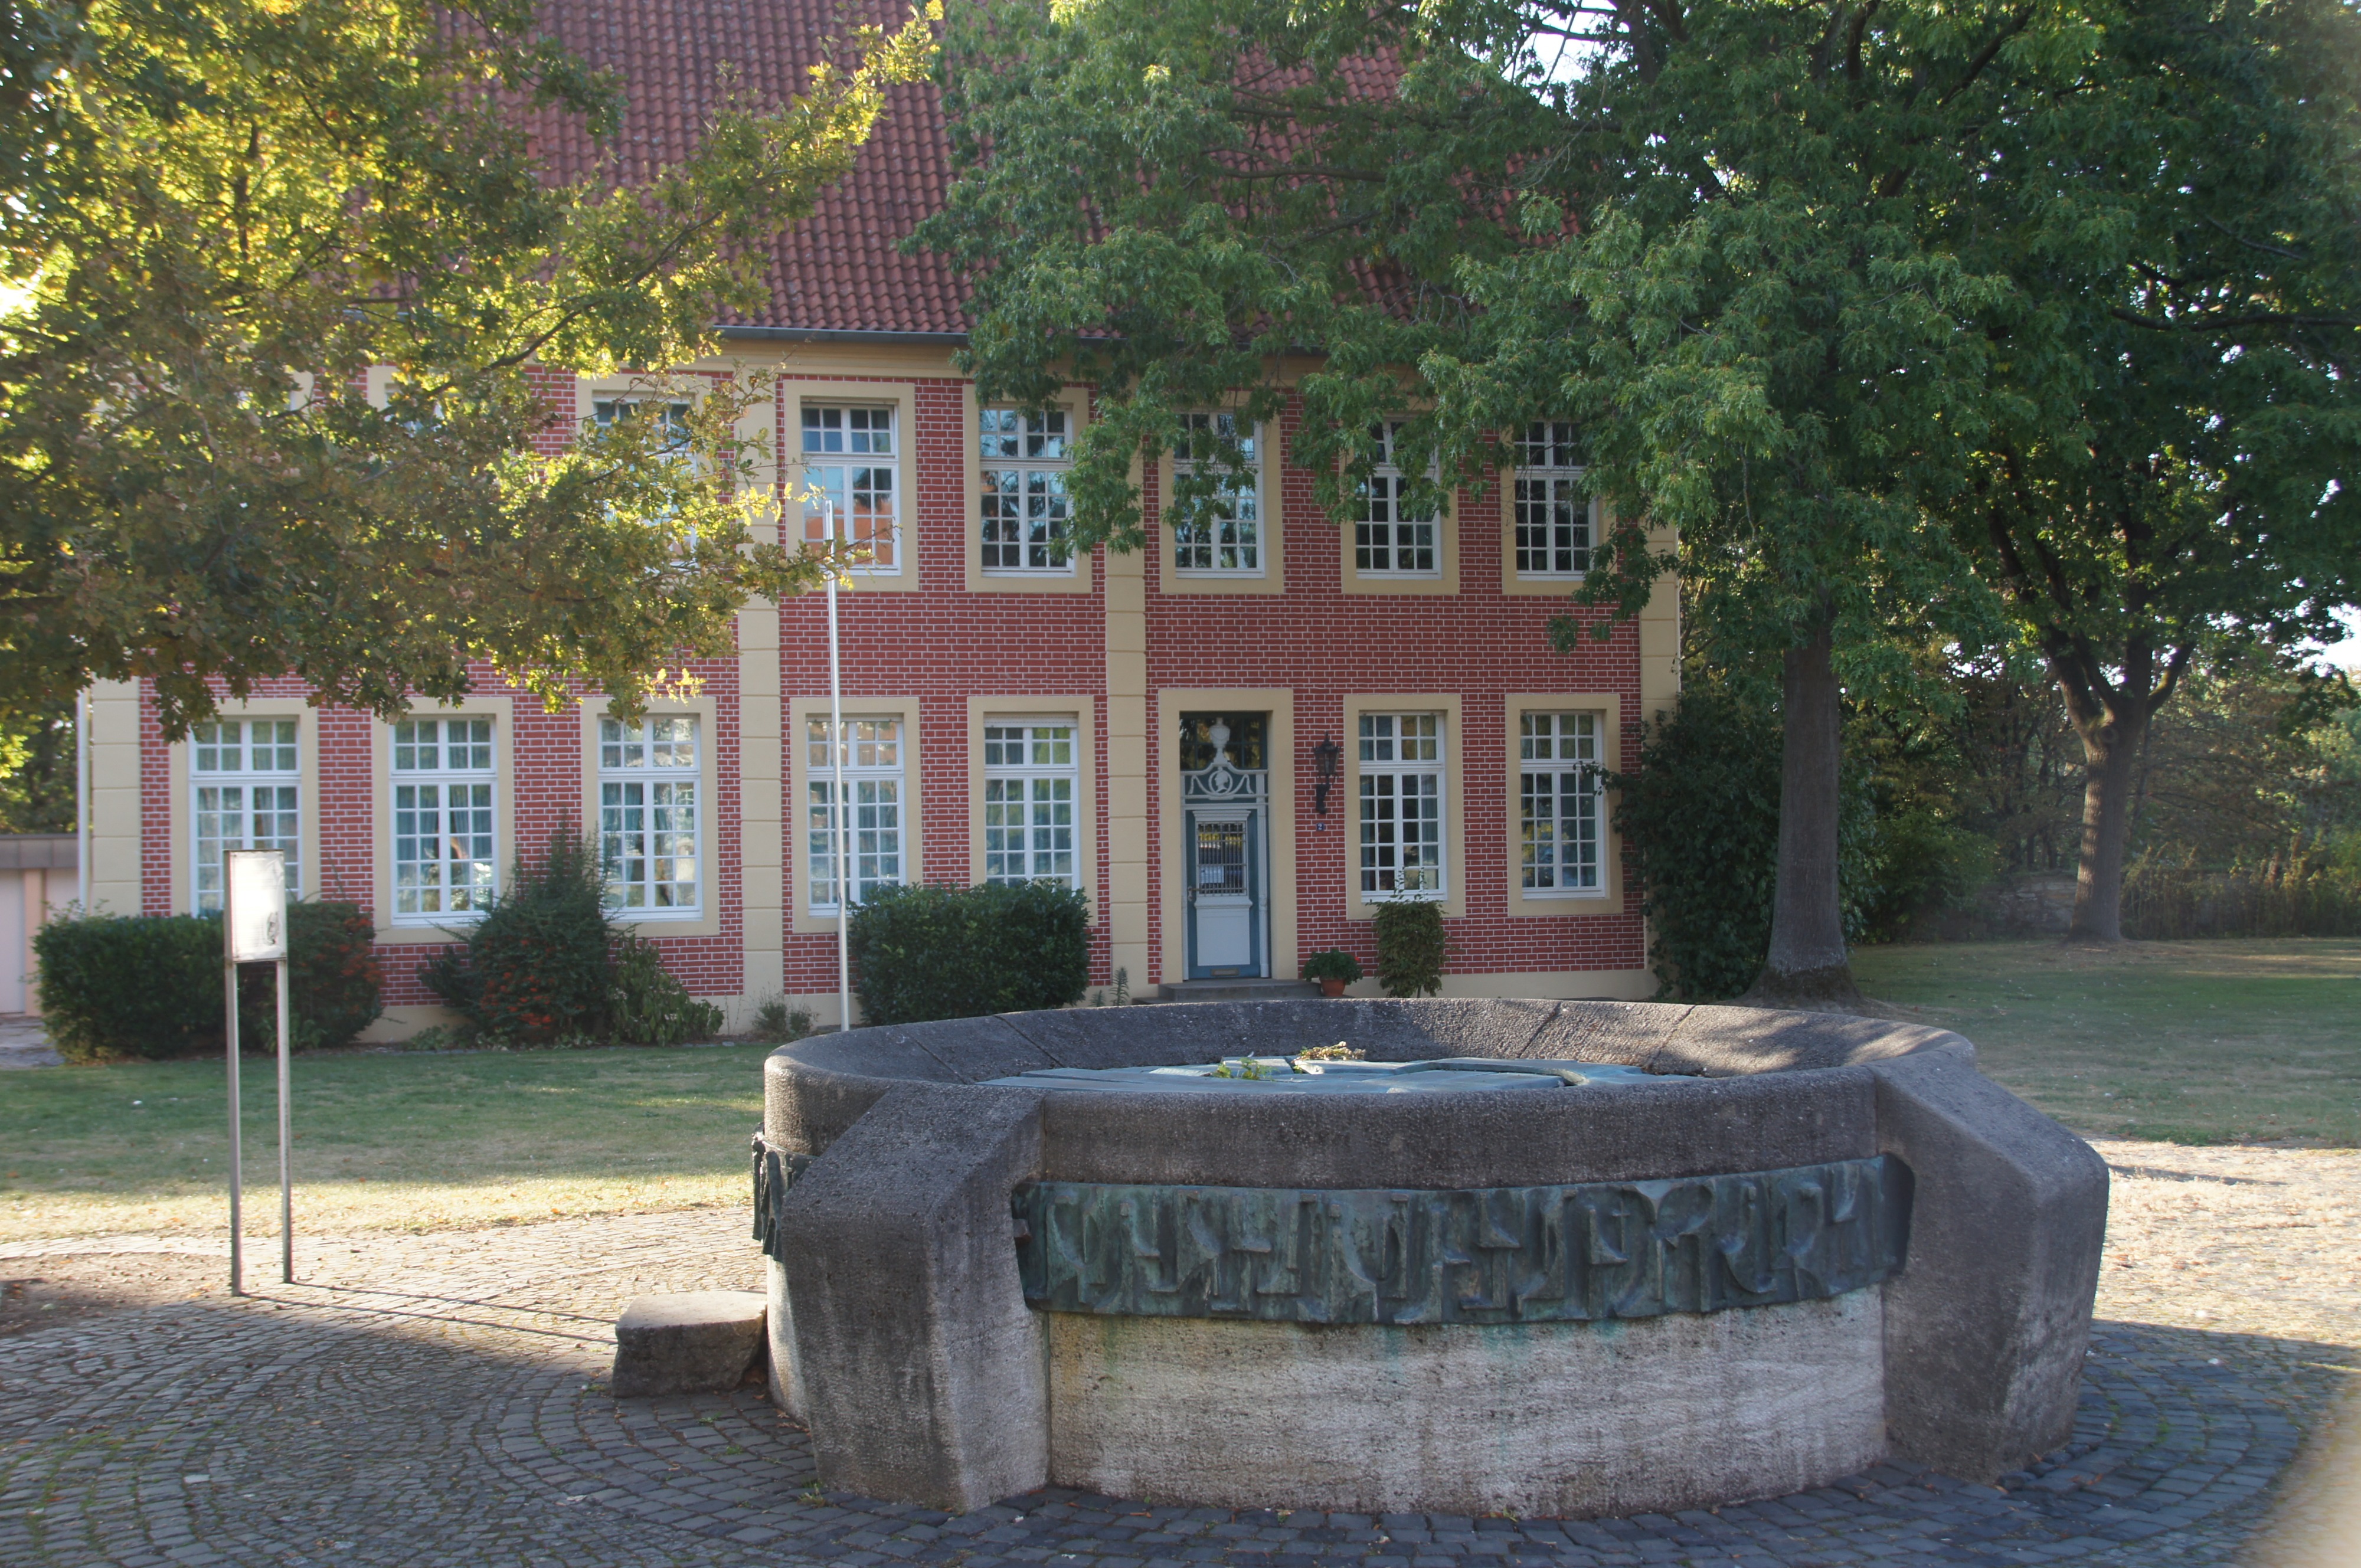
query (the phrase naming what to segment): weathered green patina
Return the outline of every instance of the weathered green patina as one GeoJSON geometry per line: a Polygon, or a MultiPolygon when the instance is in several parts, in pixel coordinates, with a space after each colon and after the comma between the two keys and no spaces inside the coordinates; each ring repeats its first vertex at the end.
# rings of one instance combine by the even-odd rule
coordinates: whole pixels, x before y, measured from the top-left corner
{"type": "Polygon", "coordinates": [[[1446,1190],[1313,1190],[1034,1182],[1014,1193],[1021,1277],[1028,1304],[1050,1311],[1326,1323],[1420,1324],[1582,1321],[1705,1312],[1835,1297],[1882,1282],[1900,1266],[1906,1237],[1911,1177],[1898,1160],[1882,1156],[1762,1172],[1661,1180],[1446,1190]]]}

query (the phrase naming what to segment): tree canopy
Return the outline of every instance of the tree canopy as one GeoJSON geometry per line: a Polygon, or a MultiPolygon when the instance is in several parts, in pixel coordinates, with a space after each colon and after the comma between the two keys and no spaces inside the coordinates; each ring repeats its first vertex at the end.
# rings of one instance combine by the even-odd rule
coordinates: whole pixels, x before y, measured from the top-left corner
{"type": "Polygon", "coordinates": [[[621,83],[588,71],[544,35],[531,0],[495,0],[460,11],[415,0],[18,0],[0,71],[0,265],[12,290],[0,334],[0,707],[28,707],[94,678],[151,677],[170,733],[266,676],[298,675],[324,700],[398,712],[412,695],[457,696],[478,660],[551,699],[579,679],[631,709],[668,663],[728,646],[731,614],[749,596],[786,594],[817,581],[824,563],[749,540],[763,498],[736,481],[752,454],[736,431],[747,386],[652,377],[638,416],[556,430],[571,448],[536,455],[552,419],[545,373],[679,367],[710,352],[721,311],[756,298],[758,247],[848,170],[892,82],[922,76],[935,44],[930,25],[850,31],[803,95],[781,104],[729,96],[686,159],[644,177],[614,162],[573,184],[547,179],[533,135],[567,120],[596,139],[615,131],[621,83]]]}
{"type": "MultiPolygon", "coordinates": [[[[1905,680],[1930,638],[1972,656],[2030,623],[2020,584],[1990,566],[1994,456],[2036,433],[2054,451],[2108,394],[2091,367],[2111,349],[2079,326],[2136,305],[2136,263],[2171,263],[2152,247],[2125,248],[2142,151],[2224,130],[2178,121],[2206,73],[2168,91],[2141,79],[2178,70],[2177,30],[2234,77],[2265,25],[2346,50],[2352,18],[2341,0],[2194,1],[2167,16],[2105,0],[1933,4],[1931,0],[1639,0],[1604,5],[1495,0],[1257,6],[1241,0],[1109,0],[1052,7],[1009,0],[962,11],[942,63],[962,176],[921,240],[960,256],[979,278],[971,361],[983,394],[1036,402],[1070,375],[1098,386],[1100,416],[1078,445],[1076,533],[1132,546],[1159,522],[1197,521],[1219,481],[1205,465],[1148,521],[1131,477],[1137,453],[1180,438],[1182,412],[1234,400],[1265,419],[1296,389],[1306,414],[1292,454],[1341,513],[1371,464],[1378,419],[1405,416],[1402,468],[1436,471],[1413,505],[1459,483],[1485,488],[1532,421],[1573,421],[1584,440],[1587,485],[1623,523],[1598,545],[1578,599],[1632,614],[1675,559],[1651,553],[1640,521],[1674,527],[1701,643],[1722,668],[1781,664],[1785,751],[1778,900],[1763,994],[1791,999],[1850,995],[1837,885],[1839,686],[1905,680]],[[2093,159],[2119,172],[2105,194],[2091,190],[2093,159]]],[[[2302,158],[2344,156],[2352,124],[2332,92],[2235,135],[2309,137],[2302,158]]],[[[2333,428],[2268,481],[2291,496],[2343,460],[2333,428]]],[[[2310,547],[2279,577],[2332,598],[2310,547]]],[[[2220,546],[2233,559],[2263,543],[2252,531],[2220,546]]],[[[2279,241],[2242,230],[2216,248],[2279,241]]]]}

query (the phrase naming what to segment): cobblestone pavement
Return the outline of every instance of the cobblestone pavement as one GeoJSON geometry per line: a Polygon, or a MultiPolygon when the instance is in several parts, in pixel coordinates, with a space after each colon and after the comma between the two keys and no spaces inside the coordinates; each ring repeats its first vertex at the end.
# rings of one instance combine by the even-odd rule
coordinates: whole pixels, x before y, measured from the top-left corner
{"type": "MultiPolygon", "coordinates": [[[[2135,1263],[2112,1265],[2077,1432],[2070,1446],[1994,1489],[1891,1465],[1805,1494],[1708,1511],[1596,1521],[1262,1513],[1159,1506],[1051,1489],[959,1519],[818,1490],[807,1442],[750,1387],[729,1395],[619,1402],[603,1392],[614,1315],[642,1291],[752,1285],[758,1265],[736,1212],[704,1212],[571,1221],[479,1233],[355,1237],[303,1246],[297,1284],[141,1309],[0,1340],[0,1564],[214,1563],[701,1565],[812,1562],[1071,1568],[1524,1568],[1528,1565],[1965,1563],[2228,1564],[2241,1561],[2305,1431],[2323,1423],[2355,1365],[2350,1292],[2280,1312],[2226,1276],[2207,1280],[2208,1321],[2170,1322],[2135,1263]]],[[[2119,1168],[2115,1215],[2125,1234],[2189,1222],[2188,1182],[2272,1191],[2230,1167],[2133,1174],[2115,1145],[2103,1146],[2119,1168]]],[[[2286,1190],[2261,1209],[2197,1217],[2229,1229],[2207,1255],[2222,1258],[2290,1212],[2286,1190]]],[[[2346,1240],[2335,1224],[2255,1255],[2276,1279],[2292,1257],[2346,1240]]],[[[205,1252],[215,1244],[126,1239],[70,1250],[205,1252]]],[[[0,1274],[19,1271],[38,1248],[0,1247],[0,1274]]],[[[2351,1181],[2349,1163],[2309,1168],[2301,1180],[2351,1181]]],[[[276,1249],[264,1245],[249,1277],[275,1276],[276,1249]]]]}
{"type": "Polygon", "coordinates": [[[62,1058],[49,1043],[40,1017],[25,1014],[0,1014],[0,1069],[32,1068],[61,1064],[62,1058]]]}

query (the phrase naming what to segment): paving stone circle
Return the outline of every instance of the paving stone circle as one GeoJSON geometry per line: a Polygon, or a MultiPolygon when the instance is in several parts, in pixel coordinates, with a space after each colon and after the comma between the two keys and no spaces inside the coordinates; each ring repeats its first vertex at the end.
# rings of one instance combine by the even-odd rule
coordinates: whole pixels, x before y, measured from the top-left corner
{"type": "Polygon", "coordinates": [[[743,1240],[708,1215],[681,1236],[683,1216],[642,1216],[532,1229],[572,1233],[432,1266],[433,1241],[407,1239],[405,1258],[308,1264],[302,1287],[258,1286],[256,1299],[157,1307],[0,1341],[0,1564],[19,1565],[267,1563],[681,1565],[792,1563],[1075,1568],[1587,1568],[1591,1564],[2140,1563],[2231,1564],[2264,1517],[2268,1491],[2337,1381],[2311,1345],[2118,1322],[2100,1325],[2073,1442],[1994,1489],[1892,1464],[1808,1493],[1706,1511],[1588,1521],[1236,1511],[1115,1499],[1053,1488],[960,1518],[819,1490],[806,1438],[750,1387],[724,1394],[619,1401],[604,1390],[615,1308],[657,1275],[673,1289],[744,1283],[743,1240]]]}

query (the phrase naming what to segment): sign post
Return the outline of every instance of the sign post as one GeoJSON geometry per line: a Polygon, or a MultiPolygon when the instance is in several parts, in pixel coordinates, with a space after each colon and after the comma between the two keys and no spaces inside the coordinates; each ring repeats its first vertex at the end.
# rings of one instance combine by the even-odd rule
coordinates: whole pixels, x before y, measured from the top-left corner
{"type": "Polygon", "coordinates": [[[243,1295],[241,1205],[242,1187],[237,966],[243,962],[272,961],[276,970],[278,1100],[283,1281],[292,1283],[291,1145],[291,1047],[284,854],[279,850],[233,850],[226,853],[224,909],[225,1024],[229,1117],[231,1293],[243,1295]]]}

